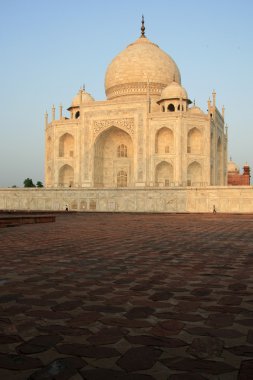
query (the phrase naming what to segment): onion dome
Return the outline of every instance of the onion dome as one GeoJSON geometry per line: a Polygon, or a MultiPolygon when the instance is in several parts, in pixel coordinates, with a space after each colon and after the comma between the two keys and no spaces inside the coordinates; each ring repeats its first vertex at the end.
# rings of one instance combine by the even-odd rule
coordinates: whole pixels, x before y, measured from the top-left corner
{"type": "Polygon", "coordinates": [[[190,108],[189,107],[188,112],[190,112],[192,114],[201,115],[199,114],[204,114],[204,113],[198,106],[194,106],[190,108]]]}
{"type": "Polygon", "coordinates": [[[227,171],[230,172],[239,172],[239,170],[237,166],[232,160],[230,157],[230,160],[227,165],[227,171]]]}
{"type": "Polygon", "coordinates": [[[181,82],[180,72],[174,60],[157,45],[150,41],[145,35],[144,18],[142,21],[141,36],[115,57],[109,65],[106,72],[105,79],[105,91],[108,99],[120,98],[128,96],[140,96],[147,95],[147,91],[151,96],[153,95],[160,96],[162,89],[172,82],[174,80],[180,84],[181,82]]]}

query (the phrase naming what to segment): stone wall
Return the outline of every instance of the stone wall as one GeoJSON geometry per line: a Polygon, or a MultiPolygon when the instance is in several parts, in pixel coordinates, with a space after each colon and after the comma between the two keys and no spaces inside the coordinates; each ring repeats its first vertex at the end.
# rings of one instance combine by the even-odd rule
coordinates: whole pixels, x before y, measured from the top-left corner
{"type": "Polygon", "coordinates": [[[228,212],[253,213],[253,186],[241,187],[215,187],[195,188],[191,187],[179,188],[144,188],[110,189],[46,189],[29,188],[19,189],[0,189],[0,210],[37,210],[56,211],[65,210],[67,205],[69,210],[90,211],[131,212],[212,212],[214,204],[217,212],[228,212]]]}

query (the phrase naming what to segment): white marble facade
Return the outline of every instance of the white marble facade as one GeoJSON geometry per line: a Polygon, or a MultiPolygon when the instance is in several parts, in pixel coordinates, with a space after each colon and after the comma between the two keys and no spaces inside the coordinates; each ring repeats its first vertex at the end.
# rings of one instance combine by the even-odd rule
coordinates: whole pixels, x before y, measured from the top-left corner
{"type": "Polygon", "coordinates": [[[107,100],[97,101],[83,89],[78,92],[68,109],[69,117],[63,117],[61,107],[57,119],[54,106],[51,121],[45,114],[45,188],[93,188],[97,189],[140,188],[148,188],[201,187],[227,184],[227,138],[224,125],[224,108],[220,114],[216,106],[216,93],[212,93],[212,101],[208,100],[208,110],[206,114],[189,99],[186,91],[181,85],[181,78],[179,70],[173,59],[145,36],[145,28],[143,21],[140,37],[114,58],[107,69],[105,77],[105,89],[107,100]]]}

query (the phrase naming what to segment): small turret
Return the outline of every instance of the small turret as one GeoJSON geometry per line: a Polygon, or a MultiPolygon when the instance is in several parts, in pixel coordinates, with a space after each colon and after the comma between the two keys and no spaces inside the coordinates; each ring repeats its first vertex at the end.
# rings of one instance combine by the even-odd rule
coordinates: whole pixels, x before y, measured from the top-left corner
{"type": "Polygon", "coordinates": [[[48,114],[46,110],[44,117],[44,119],[45,129],[48,125],[48,114]]]}
{"type": "Polygon", "coordinates": [[[52,109],[52,121],[56,120],[55,119],[55,107],[53,104],[52,109]]]}
{"type": "Polygon", "coordinates": [[[225,108],[223,104],[222,111],[222,115],[224,121],[225,119],[225,108]]]}

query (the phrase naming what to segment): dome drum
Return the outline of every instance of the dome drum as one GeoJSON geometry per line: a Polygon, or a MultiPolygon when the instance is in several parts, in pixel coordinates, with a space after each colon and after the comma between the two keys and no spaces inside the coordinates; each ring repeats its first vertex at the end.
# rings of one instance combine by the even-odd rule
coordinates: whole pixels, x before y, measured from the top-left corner
{"type": "Polygon", "coordinates": [[[119,85],[116,85],[110,88],[106,91],[107,98],[111,100],[116,98],[118,97],[141,95],[145,95],[145,96],[149,93],[150,96],[157,96],[159,97],[165,85],[160,83],[148,83],[139,82],[135,83],[131,83],[119,85]]]}

